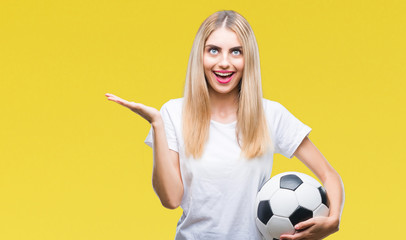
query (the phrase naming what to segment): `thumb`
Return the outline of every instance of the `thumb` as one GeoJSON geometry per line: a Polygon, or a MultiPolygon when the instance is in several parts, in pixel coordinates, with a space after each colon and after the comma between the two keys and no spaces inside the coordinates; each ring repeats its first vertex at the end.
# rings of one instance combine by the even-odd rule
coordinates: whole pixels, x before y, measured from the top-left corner
{"type": "Polygon", "coordinates": [[[309,219],[305,221],[299,223],[294,226],[295,230],[302,230],[310,227],[314,225],[315,223],[314,224],[314,219],[312,218],[310,219],[309,219]]]}

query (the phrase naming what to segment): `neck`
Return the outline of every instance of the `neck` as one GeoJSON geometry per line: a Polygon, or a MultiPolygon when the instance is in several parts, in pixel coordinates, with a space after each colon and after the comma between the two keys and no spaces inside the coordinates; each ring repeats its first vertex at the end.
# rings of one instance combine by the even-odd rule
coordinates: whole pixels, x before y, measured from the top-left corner
{"type": "Polygon", "coordinates": [[[212,116],[223,118],[229,117],[231,115],[236,115],[236,114],[238,107],[238,93],[234,91],[226,94],[219,93],[214,91],[209,91],[211,107],[212,116]]]}

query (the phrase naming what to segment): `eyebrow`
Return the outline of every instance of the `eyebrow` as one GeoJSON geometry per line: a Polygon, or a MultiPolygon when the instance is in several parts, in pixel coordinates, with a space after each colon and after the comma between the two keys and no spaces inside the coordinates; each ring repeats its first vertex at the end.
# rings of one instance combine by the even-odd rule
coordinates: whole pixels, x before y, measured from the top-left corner
{"type": "MultiPolygon", "coordinates": [[[[221,49],[221,48],[215,45],[209,44],[205,46],[205,48],[209,47],[221,49]]],[[[242,46],[238,46],[230,48],[231,50],[238,49],[240,49],[238,50],[242,49],[242,46]]]]}

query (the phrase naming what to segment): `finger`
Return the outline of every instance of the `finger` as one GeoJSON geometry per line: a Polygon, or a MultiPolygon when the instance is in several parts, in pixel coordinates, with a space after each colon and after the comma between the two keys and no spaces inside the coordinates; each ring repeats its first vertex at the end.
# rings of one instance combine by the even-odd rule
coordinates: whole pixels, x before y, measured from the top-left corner
{"type": "Polygon", "coordinates": [[[113,94],[107,93],[106,92],[105,96],[112,99],[119,99],[124,100],[119,97],[113,94]]]}
{"type": "Polygon", "coordinates": [[[143,106],[145,106],[140,103],[130,102],[120,98],[116,99],[115,100],[115,101],[123,106],[124,106],[136,112],[136,113],[140,113],[138,112],[143,106]]]}
{"type": "Polygon", "coordinates": [[[105,93],[107,94],[105,94],[108,98],[108,100],[114,101],[118,103],[128,105],[129,102],[119,97],[112,94],[105,93]]]}
{"type": "Polygon", "coordinates": [[[105,96],[106,96],[108,100],[114,101],[114,100],[118,97],[114,95],[109,93],[106,93],[105,96]]]}
{"type": "Polygon", "coordinates": [[[106,93],[105,96],[108,97],[118,97],[114,95],[115,94],[106,93]]]}
{"type": "Polygon", "coordinates": [[[140,112],[139,111],[146,106],[142,104],[134,102],[130,102],[112,94],[107,93],[105,94],[108,98],[108,100],[110,100],[120,104],[121,105],[126,107],[140,115],[145,118],[145,115],[140,112]]]}
{"type": "Polygon", "coordinates": [[[122,104],[123,102],[123,101],[118,99],[115,97],[108,97],[107,99],[111,101],[113,101],[117,103],[122,104]]]}
{"type": "Polygon", "coordinates": [[[285,234],[280,236],[280,240],[294,240],[294,235],[287,235],[285,234]]]}
{"type": "Polygon", "coordinates": [[[296,240],[303,239],[303,237],[304,237],[306,233],[304,232],[297,232],[293,235],[281,235],[280,240],[296,240]]]}
{"type": "Polygon", "coordinates": [[[298,230],[302,230],[312,226],[316,223],[315,222],[313,218],[309,219],[305,221],[299,223],[295,225],[295,229],[298,230]]]}

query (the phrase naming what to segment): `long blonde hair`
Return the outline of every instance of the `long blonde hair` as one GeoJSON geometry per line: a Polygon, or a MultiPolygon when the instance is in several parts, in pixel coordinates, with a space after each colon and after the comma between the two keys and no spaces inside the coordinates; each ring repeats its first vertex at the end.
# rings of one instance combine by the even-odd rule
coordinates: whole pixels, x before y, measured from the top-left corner
{"type": "Polygon", "coordinates": [[[271,141],[263,108],[259,53],[255,36],[252,29],[246,19],[239,14],[233,11],[220,11],[211,15],[203,22],[198,31],[194,40],[188,63],[184,93],[183,110],[183,134],[185,145],[185,152],[186,156],[192,155],[196,160],[202,156],[209,134],[211,116],[210,101],[208,87],[205,78],[203,66],[203,56],[204,46],[208,38],[213,31],[223,26],[235,32],[242,44],[244,59],[244,69],[242,78],[238,86],[239,90],[237,117],[236,134],[243,156],[248,159],[261,156],[269,150],[274,150],[271,141]]]}

